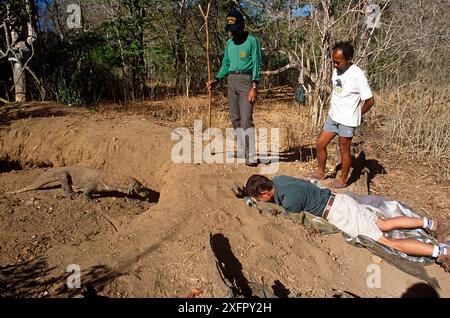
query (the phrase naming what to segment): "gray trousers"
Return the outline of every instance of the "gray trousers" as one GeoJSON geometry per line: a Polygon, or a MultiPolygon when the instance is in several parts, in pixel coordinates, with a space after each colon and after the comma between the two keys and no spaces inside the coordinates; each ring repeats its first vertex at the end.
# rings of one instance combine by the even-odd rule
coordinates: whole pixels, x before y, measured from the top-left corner
{"type": "Polygon", "coordinates": [[[253,104],[248,102],[248,94],[252,86],[252,75],[248,74],[229,74],[228,77],[228,91],[227,91],[230,115],[233,127],[237,136],[237,147],[238,155],[241,156],[245,153],[245,157],[253,160],[256,154],[255,143],[255,139],[253,119],[253,104]]]}

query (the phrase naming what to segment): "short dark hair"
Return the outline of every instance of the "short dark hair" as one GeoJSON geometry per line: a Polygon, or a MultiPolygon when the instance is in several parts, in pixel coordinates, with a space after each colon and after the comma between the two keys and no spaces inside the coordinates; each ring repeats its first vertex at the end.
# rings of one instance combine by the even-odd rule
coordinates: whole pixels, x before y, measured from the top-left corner
{"type": "Polygon", "coordinates": [[[354,51],[354,47],[353,46],[350,42],[346,41],[342,41],[344,42],[339,42],[334,45],[332,50],[341,50],[346,60],[349,60],[353,58],[354,51]]]}
{"type": "Polygon", "coordinates": [[[261,195],[263,191],[272,190],[274,187],[273,181],[266,177],[261,175],[252,175],[247,181],[245,188],[247,196],[253,197],[257,197],[261,195]]]}

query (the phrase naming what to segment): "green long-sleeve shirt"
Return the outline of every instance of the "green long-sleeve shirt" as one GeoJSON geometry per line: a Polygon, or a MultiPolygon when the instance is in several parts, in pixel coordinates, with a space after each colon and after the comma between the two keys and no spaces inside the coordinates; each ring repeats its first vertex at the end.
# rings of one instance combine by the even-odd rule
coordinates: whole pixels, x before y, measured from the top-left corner
{"type": "Polygon", "coordinates": [[[229,72],[239,71],[252,72],[252,81],[260,81],[261,77],[261,53],[260,44],[257,38],[249,34],[245,42],[239,45],[234,44],[232,38],[227,41],[221,68],[216,78],[221,79],[227,76],[229,72]]]}
{"type": "Polygon", "coordinates": [[[308,181],[303,180],[288,176],[275,176],[272,180],[275,187],[274,200],[276,204],[280,205],[289,212],[297,212],[306,211],[316,216],[322,216],[323,210],[324,210],[331,195],[331,189],[322,189],[308,181]]]}

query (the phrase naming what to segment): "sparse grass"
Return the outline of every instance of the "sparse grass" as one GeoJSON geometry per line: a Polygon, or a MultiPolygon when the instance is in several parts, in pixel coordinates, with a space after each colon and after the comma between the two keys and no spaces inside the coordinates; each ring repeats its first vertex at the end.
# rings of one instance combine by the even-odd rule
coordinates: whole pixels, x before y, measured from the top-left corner
{"type": "MultiPolygon", "coordinates": [[[[432,174],[438,182],[446,182],[450,181],[450,160],[449,156],[450,136],[450,112],[449,87],[437,87],[416,82],[407,86],[388,91],[381,91],[376,94],[377,105],[366,115],[367,128],[363,137],[383,153],[385,158],[389,157],[395,160],[416,163],[420,168],[417,173],[422,173],[432,174]]],[[[302,147],[313,147],[321,127],[314,127],[311,122],[309,109],[303,106],[298,109],[293,103],[267,100],[262,100],[257,102],[254,113],[254,120],[256,128],[280,128],[280,146],[282,150],[290,150],[302,147]]],[[[187,98],[181,97],[170,98],[166,100],[114,106],[114,110],[145,114],[149,114],[156,119],[166,122],[171,122],[174,126],[193,128],[194,120],[203,120],[203,129],[208,128],[208,100],[206,96],[187,98]]],[[[226,99],[220,96],[213,97],[212,126],[223,129],[231,127],[231,123],[226,99]]],[[[357,133],[355,141],[359,138],[357,133]]]]}
{"type": "MultiPolygon", "coordinates": [[[[319,130],[311,125],[309,110],[304,107],[298,109],[293,103],[266,100],[256,102],[254,113],[254,121],[256,128],[280,128],[280,146],[284,149],[291,149],[307,145],[313,144],[319,130]]],[[[188,98],[176,97],[160,101],[147,101],[133,104],[111,105],[103,105],[96,108],[99,110],[110,110],[140,114],[149,114],[156,119],[172,123],[174,126],[192,128],[195,120],[203,120],[203,129],[208,128],[208,100],[207,96],[188,98]]],[[[226,99],[219,96],[214,96],[212,106],[212,126],[223,130],[231,127],[231,122],[226,99]]]]}
{"type": "Polygon", "coordinates": [[[377,105],[370,116],[369,122],[378,129],[382,138],[376,138],[376,145],[385,152],[394,153],[399,158],[423,166],[427,165],[438,181],[448,182],[450,178],[449,170],[450,166],[449,150],[450,146],[450,109],[449,86],[438,87],[420,82],[416,82],[407,86],[384,92],[379,92],[377,99],[377,105]]]}

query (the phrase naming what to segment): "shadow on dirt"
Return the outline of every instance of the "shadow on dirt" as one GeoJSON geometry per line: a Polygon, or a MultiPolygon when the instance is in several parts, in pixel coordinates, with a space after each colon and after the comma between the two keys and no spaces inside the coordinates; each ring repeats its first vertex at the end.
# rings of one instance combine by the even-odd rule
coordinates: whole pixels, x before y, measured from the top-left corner
{"type": "Polygon", "coordinates": [[[0,173],[7,173],[13,171],[19,171],[24,169],[25,168],[33,167],[36,168],[49,168],[53,167],[53,165],[45,162],[28,162],[24,167],[21,162],[14,160],[12,160],[7,156],[0,159],[0,173]]]}
{"type": "Polygon", "coordinates": [[[21,165],[18,161],[12,161],[6,158],[0,160],[0,173],[6,173],[15,170],[21,170],[23,169],[21,165]]]}
{"type": "Polygon", "coordinates": [[[54,276],[55,267],[49,267],[43,256],[38,258],[20,263],[0,267],[0,298],[57,297],[78,297],[82,298],[95,297],[101,297],[96,295],[110,282],[122,274],[113,271],[106,266],[102,265],[93,266],[85,270],[81,270],[79,277],[80,287],[76,289],[77,275],[76,270],[65,272],[58,276],[54,276]],[[69,288],[69,286],[74,286],[74,288],[69,288]]]}
{"type": "Polygon", "coordinates": [[[0,107],[0,126],[4,126],[9,125],[9,123],[13,121],[22,119],[33,118],[54,117],[67,115],[70,111],[70,109],[65,110],[60,104],[48,102],[29,102],[25,103],[16,103],[11,105],[0,107]]]}
{"type": "MultiPolygon", "coordinates": [[[[138,201],[142,201],[143,199],[139,195],[135,194],[126,194],[121,192],[115,191],[103,191],[93,196],[93,197],[98,198],[110,197],[123,198],[127,198],[138,201]]],[[[160,197],[160,193],[151,189],[147,188],[144,189],[149,193],[148,202],[155,203],[159,202],[160,197]]]]}
{"type": "MultiPolygon", "coordinates": [[[[347,186],[351,185],[360,179],[362,175],[367,174],[367,185],[368,193],[370,193],[370,186],[371,182],[376,175],[381,174],[387,174],[387,172],[383,166],[376,160],[372,159],[367,159],[365,154],[362,150],[357,157],[352,157],[352,161],[351,165],[353,169],[352,170],[347,182],[347,186]]],[[[338,164],[335,168],[333,173],[331,176],[332,178],[336,178],[337,174],[341,169],[341,164],[338,164]]]]}
{"type": "Polygon", "coordinates": [[[233,253],[228,239],[222,233],[214,234],[210,234],[210,245],[215,261],[215,266],[219,273],[220,278],[229,290],[229,297],[234,298],[273,298],[277,297],[282,298],[288,297],[290,291],[278,280],[274,281],[274,285],[270,286],[266,285],[263,277],[260,277],[260,282],[254,281],[249,281],[244,275],[242,265],[233,253]]]}
{"type": "Polygon", "coordinates": [[[252,296],[252,291],[249,285],[249,281],[247,279],[244,275],[242,269],[242,265],[233,253],[228,239],[222,234],[214,234],[211,238],[211,245],[212,249],[218,260],[221,271],[228,282],[232,283],[234,282],[233,287],[234,285],[233,292],[234,294],[243,296],[247,298],[252,296]]]}
{"type": "Polygon", "coordinates": [[[440,298],[439,295],[434,288],[424,283],[416,283],[407,289],[401,296],[401,298],[440,298]]]}
{"type": "Polygon", "coordinates": [[[291,291],[284,286],[279,280],[275,280],[277,281],[274,281],[274,285],[271,286],[273,290],[275,296],[279,298],[286,298],[290,296],[291,291]]]}
{"type": "Polygon", "coordinates": [[[281,152],[280,151],[279,157],[279,161],[282,162],[293,162],[297,161],[304,162],[308,162],[312,160],[316,159],[316,150],[314,146],[302,146],[300,147],[294,147],[281,152]]]}

